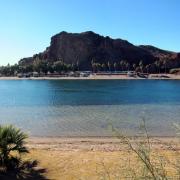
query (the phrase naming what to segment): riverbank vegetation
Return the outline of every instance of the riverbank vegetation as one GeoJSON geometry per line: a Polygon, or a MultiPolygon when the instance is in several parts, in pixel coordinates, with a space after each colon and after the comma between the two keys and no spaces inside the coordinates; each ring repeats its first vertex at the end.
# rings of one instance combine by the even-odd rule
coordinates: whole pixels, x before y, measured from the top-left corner
{"type": "MultiPolygon", "coordinates": [[[[74,64],[68,64],[61,60],[53,62],[45,60],[36,59],[33,63],[27,64],[18,64],[12,65],[8,64],[7,66],[0,66],[0,75],[3,76],[17,76],[17,74],[22,73],[30,73],[35,72],[40,73],[45,75],[47,74],[56,73],[60,74],[65,72],[69,72],[74,71],[72,72],[78,71],[82,71],[83,69],[79,66],[79,62],[78,61],[74,64]]],[[[165,60],[161,61],[156,61],[152,64],[145,64],[140,60],[138,64],[132,64],[125,60],[116,61],[113,63],[111,63],[107,61],[107,63],[99,63],[92,59],[91,64],[91,71],[95,73],[98,72],[105,72],[134,71],[144,73],[165,73],[174,72],[170,67],[169,61],[165,60]]]]}

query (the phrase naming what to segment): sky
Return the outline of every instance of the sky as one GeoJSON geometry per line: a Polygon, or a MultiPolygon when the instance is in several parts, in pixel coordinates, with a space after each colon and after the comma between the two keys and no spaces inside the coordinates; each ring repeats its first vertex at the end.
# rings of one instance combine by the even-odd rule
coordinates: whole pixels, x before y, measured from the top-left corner
{"type": "Polygon", "coordinates": [[[93,31],[101,35],[124,39],[136,45],[146,44],[156,46],[163,49],[180,52],[180,0],[0,0],[0,65],[4,65],[17,63],[21,58],[30,56],[43,51],[50,45],[50,37],[62,31],[73,32],[77,33],[87,31],[93,31]]]}

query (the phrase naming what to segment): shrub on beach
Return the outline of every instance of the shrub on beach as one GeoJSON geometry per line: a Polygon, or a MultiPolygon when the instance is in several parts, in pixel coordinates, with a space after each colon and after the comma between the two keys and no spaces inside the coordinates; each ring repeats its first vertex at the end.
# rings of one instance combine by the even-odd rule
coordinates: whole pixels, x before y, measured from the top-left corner
{"type": "Polygon", "coordinates": [[[16,128],[11,125],[7,125],[9,126],[0,126],[0,170],[5,172],[18,168],[21,162],[21,154],[26,153],[28,153],[28,151],[26,147],[25,146],[25,140],[27,137],[27,135],[22,132],[21,131],[21,130],[16,128]]]}
{"type": "MultiPolygon", "coordinates": [[[[176,158],[175,161],[173,161],[157,151],[152,148],[153,144],[153,141],[160,144],[160,140],[156,140],[149,136],[148,131],[146,127],[145,121],[144,119],[141,125],[140,126],[141,134],[142,135],[133,137],[133,141],[128,137],[124,135],[117,130],[113,128],[112,129],[115,136],[119,139],[120,139],[122,144],[127,145],[128,149],[132,153],[138,158],[140,163],[136,170],[138,169],[140,173],[136,174],[132,168],[130,168],[126,171],[132,171],[127,174],[131,174],[133,179],[144,179],[163,180],[172,179],[169,175],[168,171],[168,167],[169,165],[170,169],[174,171],[174,175],[175,177],[173,179],[180,179],[180,153],[177,147],[175,147],[169,143],[165,145],[167,149],[171,150],[174,154],[176,158]]],[[[177,133],[177,137],[179,137],[180,133],[180,126],[179,124],[175,124],[176,131],[177,133]]]]}

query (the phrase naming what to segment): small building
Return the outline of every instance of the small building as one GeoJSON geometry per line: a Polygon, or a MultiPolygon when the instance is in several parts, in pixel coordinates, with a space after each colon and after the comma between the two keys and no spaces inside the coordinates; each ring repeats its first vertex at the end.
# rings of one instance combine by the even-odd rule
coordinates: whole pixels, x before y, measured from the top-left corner
{"type": "Polygon", "coordinates": [[[23,73],[18,73],[17,76],[19,78],[23,78],[24,77],[23,73]]]}
{"type": "Polygon", "coordinates": [[[133,71],[128,71],[127,74],[128,77],[133,77],[137,74],[133,71]]]}
{"type": "Polygon", "coordinates": [[[32,75],[34,77],[39,77],[39,73],[37,72],[33,72],[32,75]]]}

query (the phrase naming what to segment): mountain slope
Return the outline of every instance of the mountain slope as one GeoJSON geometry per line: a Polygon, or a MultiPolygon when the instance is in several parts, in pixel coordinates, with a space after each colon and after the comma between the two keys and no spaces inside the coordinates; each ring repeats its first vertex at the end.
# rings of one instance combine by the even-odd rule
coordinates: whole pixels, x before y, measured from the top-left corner
{"type": "Polygon", "coordinates": [[[113,39],[109,37],[104,37],[97,34],[91,31],[80,33],[68,33],[64,31],[58,34],[57,34],[51,38],[51,42],[49,47],[43,52],[35,55],[29,58],[25,58],[19,61],[19,64],[25,65],[26,64],[30,64],[34,62],[37,58],[43,61],[54,62],[60,60],[68,64],[75,64],[78,62],[81,70],[91,70],[91,64],[92,60],[95,62],[108,64],[108,62],[112,63],[116,62],[120,62],[122,60],[126,60],[130,65],[134,64],[134,63],[138,65],[141,60],[144,65],[151,64],[158,60],[168,59],[169,63],[171,67],[175,67],[180,66],[180,55],[177,53],[162,50],[152,46],[136,46],[132,44],[127,41],[120,39],[113,39]]]}

